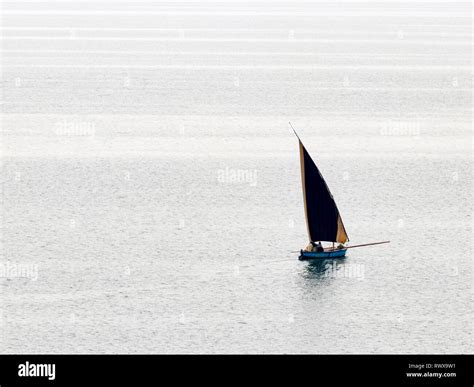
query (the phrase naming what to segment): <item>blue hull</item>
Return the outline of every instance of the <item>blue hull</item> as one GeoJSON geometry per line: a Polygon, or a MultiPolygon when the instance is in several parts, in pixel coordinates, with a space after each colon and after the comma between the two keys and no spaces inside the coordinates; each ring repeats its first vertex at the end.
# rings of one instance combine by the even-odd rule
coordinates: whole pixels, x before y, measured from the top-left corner
{"type": "Polygon", "coordinates": [[[325,259],[340,258],[344,257],[347,250],[348,249],[342,249],[338,250],[321,252],[309,252],[301,250],[300,256],[299,258],[300,260],[317,259],[325,259]]]}

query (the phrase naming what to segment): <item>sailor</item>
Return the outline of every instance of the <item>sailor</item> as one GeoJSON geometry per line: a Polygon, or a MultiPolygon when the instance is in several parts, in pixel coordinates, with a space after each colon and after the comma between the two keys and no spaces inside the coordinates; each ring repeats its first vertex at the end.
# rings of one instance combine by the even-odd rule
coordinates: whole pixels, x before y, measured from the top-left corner
{"type": "Polygon", "coordinates": [[[313,247],[313,251],[319,252],[323,252],[324,250],[324,249],[320,241],[316,243],[315,242],[311,242],[311,243],[313,247]]]}

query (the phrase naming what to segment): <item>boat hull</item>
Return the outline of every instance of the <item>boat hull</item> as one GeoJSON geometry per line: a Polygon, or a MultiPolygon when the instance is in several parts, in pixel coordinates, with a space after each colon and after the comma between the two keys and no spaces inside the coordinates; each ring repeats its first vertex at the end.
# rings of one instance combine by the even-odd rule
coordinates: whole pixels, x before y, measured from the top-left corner
{"type": "Polygon", "coordinates": [[[347,249],[341,249],[337,250],[320,252],[310,252],[302,250],[301,250],[299,259],[301,260],[320,259],[326,259],[341,258],[345,256],[347,249]]]}

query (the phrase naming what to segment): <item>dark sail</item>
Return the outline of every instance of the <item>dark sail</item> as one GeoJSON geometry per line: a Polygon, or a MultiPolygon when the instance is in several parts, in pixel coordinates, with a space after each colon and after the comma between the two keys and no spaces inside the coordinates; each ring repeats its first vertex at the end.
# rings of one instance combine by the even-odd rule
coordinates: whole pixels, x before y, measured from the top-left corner
{"type": "Polygon", "coordinates": [[[306,220],[310,241],[328,241],[344,243],[349,240],[340,215],[333,197],[327,185],[320,172],[303,145],[299,140],[302,181],[306,220]]]}

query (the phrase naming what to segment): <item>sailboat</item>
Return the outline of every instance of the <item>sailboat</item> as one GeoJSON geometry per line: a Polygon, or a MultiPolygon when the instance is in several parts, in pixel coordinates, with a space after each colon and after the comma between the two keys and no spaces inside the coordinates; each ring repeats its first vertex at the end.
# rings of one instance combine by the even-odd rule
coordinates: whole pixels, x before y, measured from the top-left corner
{"type": "Polygon", "coordinates": [[[309,154],[298,135],[290,123],[290,125],[299,141],[299,146],[302,186],[304,203],[304,207],[307,229],[310,244],[304,249],[300,250],[300,260],[311,259],[322,259],[343,258],[349,248],[365,246],[384,243],[389,243],[389,241],[370,243],[352,246],[346,246],[349,238],[335,201],[321,173],[309,154]],[[321,242],[333,242],[332,247],[323,248],[321,242]],[[335,243],[339,244],[335,248],[335,243]]]}

